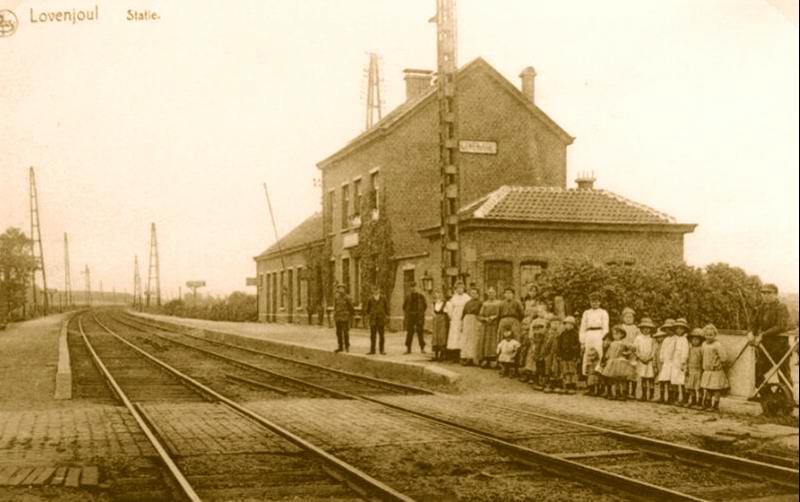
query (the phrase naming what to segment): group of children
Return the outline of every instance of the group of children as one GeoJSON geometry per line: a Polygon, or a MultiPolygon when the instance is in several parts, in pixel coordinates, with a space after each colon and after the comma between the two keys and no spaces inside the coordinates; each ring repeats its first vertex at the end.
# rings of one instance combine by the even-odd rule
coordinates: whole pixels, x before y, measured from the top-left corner
{"type": "Polygon", "coordinates": [[[685,319],[667,319],[658,329],[651,319],[646,317],[635,323],[635,313],[630,307],[623,310],[621,323],[609,328],[602,326],[602,319],[607,324],[607,315],[595,297],[591,301],[593,309],[584,313],[580,331],[576,327],[576,319],[570,315],[562,319],[550,313],[541,305],[526,305],[520,339],[516,340],[511,329],[503,330],[496,350],[501,377],[518,377],[521,381],[531,383],[534,389],[550,392],[575,393],[579,372],[585,376],[588,395],[623,400],[628,399],[718,409],[720,396],[728,387],[725,352],[717,338],[717,328],[711,324],[691,330],[685,319]],[[599,327],[593,327],[593,315],[599,311],[599,327]],[[595,341],[591,332],[598,329],[595,341]]]}

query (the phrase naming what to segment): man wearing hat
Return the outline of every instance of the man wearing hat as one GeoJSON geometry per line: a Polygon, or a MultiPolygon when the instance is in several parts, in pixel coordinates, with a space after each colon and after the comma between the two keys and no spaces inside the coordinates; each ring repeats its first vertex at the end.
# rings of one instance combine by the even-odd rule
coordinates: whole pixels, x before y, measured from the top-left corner
{"type": "Polygon", "coordinates": [[[335,352],[349,352],[349,329],[351,320],[354,314],[353,302],[346,293],[345,285],[339,283],[336,288],[336,292],[334,300],[334,317],[338,346],[335,352]]]}
{"type": "MultiPolygon", "coordinates": [[[[788,349],[787,338],[780,335],[787,330],[789,321],[789,313],[787,307],[778,299],[778,287],[773,284],[765,284],[761,289],[762,302],[752,323],[748,337],[754,346],[762,345],[776,363],[783,357],[788,349]]],[[[773,364],[772,364],[762,350],[756,349],[756,387],[760,386],[773,364]]],[[[779,370],[791,382],[789,363],[788,359],[782,364],[779,370]]]]}

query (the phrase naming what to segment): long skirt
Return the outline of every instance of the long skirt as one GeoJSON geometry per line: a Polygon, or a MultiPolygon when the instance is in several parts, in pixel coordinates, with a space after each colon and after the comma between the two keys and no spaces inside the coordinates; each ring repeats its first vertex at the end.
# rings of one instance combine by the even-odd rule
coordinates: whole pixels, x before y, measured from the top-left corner
{"type": "MultiPolygon", "coordinates": [[[[589,349],[594,348],[598,355],[598,361],[602,361],[603,351],[603,335],[602,330],[592,330],[586,331],[584,340],[585,348],[582,364],[582,369],[584,376],[589,374],[587,370],[589,349]]],[[[596,370],[600,370],[600,364],[598,363],[595,368],[596,370]]]]}
{"type": "Polygon", "coordinates": [[[432,331],[433,329],[431,344],[434,351],[446,350],[448,333],[449,324],[447,315],[443,314],[437,314],[433,316],[432,331]]]}
{"type": "Polygon", "coordinates": [[[498,321],[496,320],[489,323],[485,323],[483,326],[482,335],[480,338],[480,345],[477,356],[478,360],[491,359],[496,358],[498,339],[497,333],[498,321]]]}
{"type": "Polygon", "coordinates": [[[447,350],[458,350],[462,349],[462,320],[458,318],[451,318],[448,329],[447,344],[446,346],[447,350]]]}
{"type": "Polygon", "coordinates": [[[476,363],[480,362],[477,358],[480,340],[480,333],[482,329],[482,325],[476,315],[470,314],[463,317],[462,330],[462,345],[460,358],[465,359],[472,360],[476,363]]]}

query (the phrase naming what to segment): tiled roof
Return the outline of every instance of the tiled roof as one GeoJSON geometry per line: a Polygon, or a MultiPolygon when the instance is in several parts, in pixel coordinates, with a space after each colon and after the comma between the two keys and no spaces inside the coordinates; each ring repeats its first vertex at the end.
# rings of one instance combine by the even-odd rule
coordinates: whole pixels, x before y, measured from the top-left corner
{"type": "Polygon", "coordinates": [[[677,224],[675,218],[644,205],[635,202],[609,191],[600,189],[570,189],[555,187],[504,186],[462,208],[463,217],[487,220],[506,220],[538,222],[589,223],[598,224],[677,224]]]}
{"type": "Polygon", "coordinates": [[[277,252],[279,248],[285,250],[306,244],[309,244],[322,239],[323,226],[322,225],[322,213],[318,212],[313,214],[268,248],[255,258],[261,258],[273,253],[277,252]]]}

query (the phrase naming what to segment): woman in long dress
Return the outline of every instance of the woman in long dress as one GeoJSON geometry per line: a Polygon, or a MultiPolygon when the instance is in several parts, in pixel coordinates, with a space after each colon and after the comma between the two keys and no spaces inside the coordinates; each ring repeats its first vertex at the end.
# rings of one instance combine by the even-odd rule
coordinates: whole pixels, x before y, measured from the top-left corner
{"type": "Polygon", "coordinates": [[[497,292],[494,287],[490,287],[487,291],[488,298],[482,305],[479,317],[483,325],[483,330],[479,347],[479,352],[476,357],[480,362],[481,367],[486,368],[491,367],[492,360],[496,359],[496,349],[498,342],[498,319],[501,300],[497,299],[497,292]]]}
{"type": "Polygon", "coordinates": [[[458,360],[458,353],[462,347],[461,333],[462,327],[462,317],[464,306],[472,298],[465,292],[465,288],[463,282],[457,282],[455,285],[455,292],[447,303],[447,312],[450,322],[447,341],[448,359],[458,360]]]}
{"type": "Polygon", "coordinates": [[[447,339],[449,324],[449,317],[447,313],[448,308],[447,303],[443,299],[443,294],[437,291],[434,294],[434,299],[432,307],[433,313],[432,332],[433,330],[431,345],[432,343],[433,361],[439,361],[443,359],[445,351],[447,347],[447,339]]]}
{"type": "Polygon", "coordinates": [[[465,304],[462,314],[462,334],[461,363],[465,365],[479,364],[478,354],[478,350],[481,340],[480,334],[483,328],[479,318],[479,315],[482,305],[477,288],[470,288],[470,295],[471,299],[465,304]]]}

